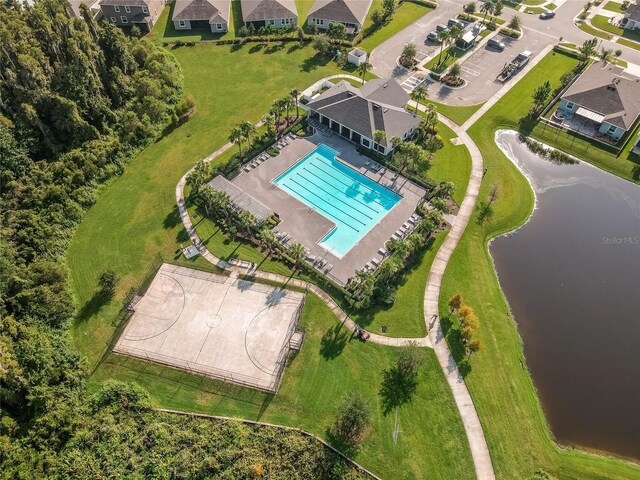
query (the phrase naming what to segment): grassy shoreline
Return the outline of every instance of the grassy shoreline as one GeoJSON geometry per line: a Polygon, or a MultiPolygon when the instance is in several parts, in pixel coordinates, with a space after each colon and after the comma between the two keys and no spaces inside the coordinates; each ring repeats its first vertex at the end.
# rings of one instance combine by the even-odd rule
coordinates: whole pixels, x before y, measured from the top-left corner
{"type": "MultiPolygon", "coordinates": [[[[481,225],[473,218],[454,253],[445,273],[439,307],[445,325],[448,312],[447,299],[459,292],[468,304],[474,308],[481,321],[480,339],[484,349],[473,357],[466,381],[479,414],[490,450],[497,478],[529,478],[539,467],[560,478],[627,479],[640,477],[640,470],[636,465],[604,456],[597,456],[559,446],[554,440],[530,374],[527,369],[520,335],[499,282],[488,248],[489,240],[524,224],[532,213],[534,197],[529,183],[517,168],[501,151],[494,142],[494,132],[501,128],[519,129],[518,115],[525,116],[530,104],[530,94],[544,76],[557,86],[560,77],[575,61],[563,55],[551,53],[528,74],[468,131],[483,153],[487,169],[478,201],[486,200],[493,184],[499,184],[499,195],[492,218],[481,225]]],[[[456,355],[455,328],[449,340],[456,355]]]]}

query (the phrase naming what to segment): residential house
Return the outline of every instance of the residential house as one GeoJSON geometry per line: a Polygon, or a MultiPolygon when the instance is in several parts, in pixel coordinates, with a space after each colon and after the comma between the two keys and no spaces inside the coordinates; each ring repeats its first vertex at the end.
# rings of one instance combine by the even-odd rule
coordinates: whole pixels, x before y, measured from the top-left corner
{"type": "Polygon", "coordinates": [[[69,0],[69,5],[68,12],[70,17],[81,17],[80,5],[83,4],[87,6],[93,18],[98,19],[101,15],[101,11],[100,4],[99,0],[69,0]]]}
{"type": "Polygon", "coordinates": [[[625,29],[634,30],[640,30],[640,4],[637,0],[635,4],[629,6],[625,12],[623,23],[625,29]]]}
{"type": "Polygon", "coordinates": [[[164,6],[164,0],[100,0],[100,6],[102,13],[106,20],[119,26],[128,27],[135,25],[139,26],[142,31],[150,31],[161,13],[164,6]]]}
{"type": "Polygon", "coordinates": [[[231,0],[176,0],[173,12],[172,19],[175,30],[207,29],[214,33],[224,33],[228,31],[230,14],[231,0]]]}
{"type": "Polygon", "coordinates": [[[591,137],[617,141],[634,126],[640,114],[640,78],[629,75],[620,67],[602,62],[595,62],[584,71],[566,91],[561,98],[560,104],[554,116],[559,119],[563,120],[563,125],[591,137]]]}
{"type": "Polygon", "coordinates": [[[395,79],[382,78],[369,81],[360,87],[355,87],[345,81],[341,81],[317,96],[307,103],[310,118],[332,130],[348,140],[386,155],[392,151],[391,140],[394,136],[404,140],[412,138],[420,123],[422,117],[408,111],[406,107],[410,97],[395,79]],[[373,133],[378,130],[385,132],[385,139],[378,143],[374,142],[373,133]]]}
{"type": "Polygon", "coordinates": [[[255,29],[268,25],[278,28],[288,28],[297,25],[298,19],[296,6],[294,0],[240,0],[242,15],[244,24],[247,28],[251,23],[255,29]]]}
{"type": "Polygon", "coordinates": [[[358,33],[364,24],[368,12],[372,4],[372,0],[316,0],[308,15],[308,24],[317,26],[320,29],[327,29],[331,23],[341,23],[345,25],[348,34],[353,34],[358,33]]]}

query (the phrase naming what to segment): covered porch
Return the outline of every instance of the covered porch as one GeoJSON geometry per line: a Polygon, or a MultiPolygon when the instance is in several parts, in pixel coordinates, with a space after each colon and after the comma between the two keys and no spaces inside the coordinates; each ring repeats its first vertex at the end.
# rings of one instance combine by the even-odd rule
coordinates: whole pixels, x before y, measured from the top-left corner
{"type": "Polygon", "coordinates": [[[377,143],[366,136],[314,110],[309,109],[309,116],[310,120],[317,122],[319,125],[324,126],[344,138],[358,145],[360,145],[385,155],[389,153],[391,149],[377,143]]]}

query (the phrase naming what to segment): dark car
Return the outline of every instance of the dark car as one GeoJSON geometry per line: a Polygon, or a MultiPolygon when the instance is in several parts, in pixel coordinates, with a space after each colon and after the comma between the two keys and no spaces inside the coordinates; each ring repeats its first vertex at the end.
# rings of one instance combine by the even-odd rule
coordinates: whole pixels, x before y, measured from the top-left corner
{"type": "Polygon", "coordinates": [[[550,19],[556,16],[554,11],[546,11],[539,15],[540,20],[541,19],[550,19]]]}
{"type": "Polygon", "coordinates": [[[437,32],[431,31],[427,36],[427,40],[433,43],[439,43],[438,36],[437,32]]]}
{"type": "Polygon", "coordinates": [[[496,39],[491,38],[487,42],[487,47],[490,48],[495,49],[499,51],[503,51],[506,47],[504,43],[496,39]]]}

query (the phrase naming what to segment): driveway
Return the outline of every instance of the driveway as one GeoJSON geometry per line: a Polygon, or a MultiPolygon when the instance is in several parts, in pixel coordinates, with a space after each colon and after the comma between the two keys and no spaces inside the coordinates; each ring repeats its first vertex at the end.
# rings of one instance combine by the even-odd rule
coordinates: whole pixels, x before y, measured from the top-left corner
{"type": "Polygon", "coordinates": [[[429,97],[436,101],[452,105],[470,105],[485,102],[501,89],[503,85],[495,80],[505,64],[511,61],[523,50],[528,50],[532,52],[534,57],[548,45],[547,36],[533,31],[525,31],[524,35],[518,40],[499,34],[492,38],[505,42],[506,48],[502,52],[489,48],[486,43],[480,47],[461,64],[463,78],[467,81],[467,85],[460,89],[451,89],[440,83],[431,82],[428,88],[429,97]]]}

